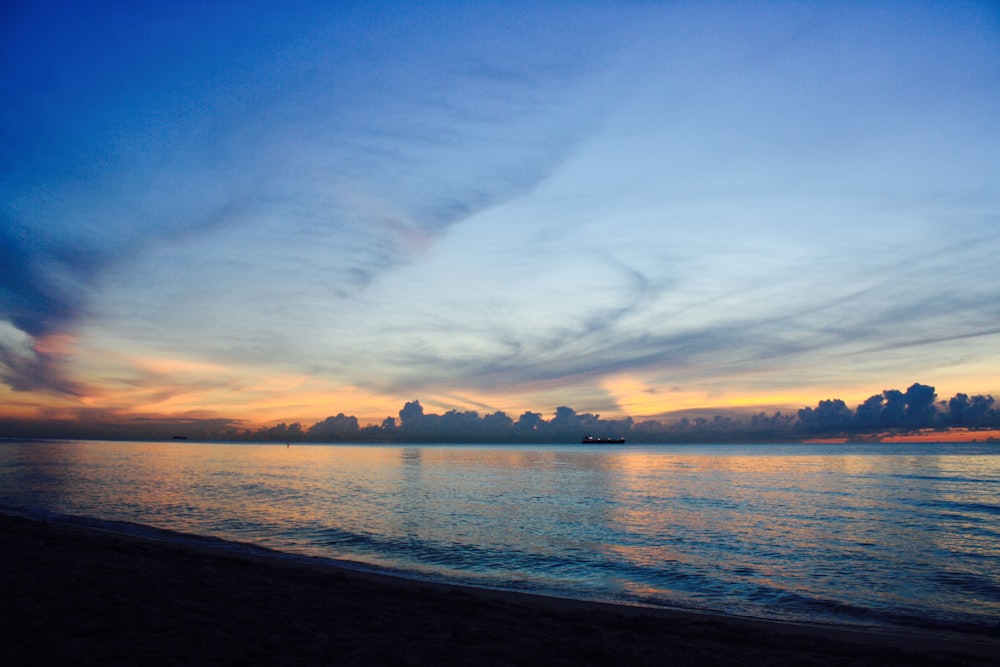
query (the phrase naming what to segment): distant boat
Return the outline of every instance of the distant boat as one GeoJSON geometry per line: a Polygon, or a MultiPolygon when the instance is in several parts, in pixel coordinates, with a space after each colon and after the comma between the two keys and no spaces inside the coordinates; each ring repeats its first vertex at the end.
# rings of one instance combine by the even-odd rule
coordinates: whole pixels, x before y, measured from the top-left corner
{"type": "Polygon", "coordinates": [[[187,440],[188,438],[187,436],[179,435],[174,435],[172,439],[175,440],[187,440]]]}
{"type": "Polygon", "coordinates": [[[595,438],[588,435],[581,440],[581,444],[625,444],[625,438],[595,438]]]}

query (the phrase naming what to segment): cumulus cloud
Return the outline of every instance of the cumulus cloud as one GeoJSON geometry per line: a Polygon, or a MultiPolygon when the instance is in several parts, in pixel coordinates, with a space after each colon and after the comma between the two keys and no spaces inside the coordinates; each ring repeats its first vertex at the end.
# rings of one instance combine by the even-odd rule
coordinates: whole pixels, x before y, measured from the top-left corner
{"type": "Polygon", "coordinates": [[[10,386],[71,387],[44,338],[76,330],[108,345],[226,363],[270,365],[405,396],[435,391],[491,392],[513,387],[597,385],[603,376],[634,372],[661,386],[781,374],[827,379],[876,359],[880,369],[921,361],[946,365],[957,353],[949,340],[983,348],[996,330],[996,192],[995,71],[981,65],[993,33],[923,7],[906,32],[861,7],[847,14],[808,7],[793,10],[648,7],[626,12],[607,8],[479,7],[419,8],[403,16],[371,7],[185,7],[156,3],[148,9],[95,10],[62,22],[48,20],[44,7],[20,7],[0,33],[9,104],[0,109],[0,141],[9,149],[0,181],[0,317],[11,324],[3,363],[10,386]]]}

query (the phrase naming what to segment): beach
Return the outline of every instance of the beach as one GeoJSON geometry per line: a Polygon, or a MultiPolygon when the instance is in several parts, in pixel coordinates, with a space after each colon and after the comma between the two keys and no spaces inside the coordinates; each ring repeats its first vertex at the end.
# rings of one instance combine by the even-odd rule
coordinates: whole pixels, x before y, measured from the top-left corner
{"type": "Polygon", "coordinates": [[[225,543],[197,545],[134,536],[88,527],[0,514],[0,637],[0,659],[7,665],[76,664],[493,665],[1000,665],[1000,644],[984,638],[921,632],[878,632],[579,601],[423,582],[359,571],[319,559],[286,559],[225,549],[225,543]]]}

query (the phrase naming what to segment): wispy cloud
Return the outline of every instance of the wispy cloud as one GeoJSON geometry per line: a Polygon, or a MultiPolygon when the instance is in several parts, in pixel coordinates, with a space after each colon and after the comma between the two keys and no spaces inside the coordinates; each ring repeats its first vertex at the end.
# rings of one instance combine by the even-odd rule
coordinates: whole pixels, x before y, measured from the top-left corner
{"type": "Polygon", "coordinates": [[[296,5],[278,12],[265,4],[195,8],[153,3],[149,8],[106,9],[51,20],[44,7],[20,7],[0,30],[6,104],[0,113],[0,260],[1,367],[9,388],[97,397],[119,377],[138,381],[144,401],[166,404],[186,394],[221,401],[212,381],[158,377],[143,370],[100,374],[97,360],[45,346],[63,333],[134,359],[165,357],[219,365],[227,382],[240,375],[300,377],[395,402],[427,392],[489,406],[492,394],[582,392],[601,405],[613,404],[607,378],[636,377],[634,386],[659,387],[830,383],[871,371],[916,377],[915,363],[942,369],[971,349],[994,368],[1000,361],[987,351],[997,317],[997,142],[996,17],[971,2],[956,13],[926,6],[908,13],[905,30],[882,11],[797,8],[472,6],[422,7],[399,13],[384,8],[296,5]]]}

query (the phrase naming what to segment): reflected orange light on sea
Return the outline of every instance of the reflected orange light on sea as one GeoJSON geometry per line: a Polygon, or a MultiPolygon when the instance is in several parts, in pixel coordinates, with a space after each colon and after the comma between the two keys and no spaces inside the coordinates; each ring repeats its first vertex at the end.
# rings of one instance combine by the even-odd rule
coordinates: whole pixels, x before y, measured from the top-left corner
{"type": "MultiPolygon", "coordinates": [[[[710,571],[718,565],[710,559],[713,547],[707,544],[693,550],[690,545],[715,540],[714,547],[725,553],[739,553],[745,544],[759,543],[761,534],[776,545],[792,546],[802,553],[821,548],[830,537],[822,521],[808,519],[812,508],[798,506],[796,489],[806,486],[818,494],[835,496],[846,492],[836,481],[843,475],[864,477],[877,471],[880,464],[869,457],[760,456],[730,455],[720,454],[622,452],[616,459],[615,486],[607,491],[616,498],[610,520],[633,538],[601,547],[616,558],[651,571],[676,567],[688,572],[710,571]],[[838,475],[826,474],[833,467],[838,475]]],[[[780,587],[778,582],[796,578],[803,561],[774,559],[748,550],[743,557],[747,569],[732,576],[749,577],[752,570],[755,585],[780,587]]],[[[629,583],[631,593],[672,597],[676,592],[658,585],[642,586],[638,579],[629,583]]],[[[843,523],[844,540],[863,541],[867,527],[843,523]]],[[[864,507],[864,497],[852,497],[851,505],[864,507]]]]}
{"type": "Polygon", "coordinates": [[[990,561],[1000,556],[990,518],[996,514],[997,455],[984,447],[804,446],[800,445],[624,447],[479,445],[335,445],[77,441],[15,442],[4,448],[5,490],[26,507],[42,501],[54,511],[144,524],[268,547],[296,554],[351,560],[408,574],[500,588],[812,622],[868,622],[884,613],[887,625],[922,608],[928,619],[967,618],[993,624],[998,607],[990,561]]]}

